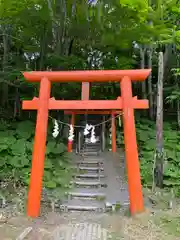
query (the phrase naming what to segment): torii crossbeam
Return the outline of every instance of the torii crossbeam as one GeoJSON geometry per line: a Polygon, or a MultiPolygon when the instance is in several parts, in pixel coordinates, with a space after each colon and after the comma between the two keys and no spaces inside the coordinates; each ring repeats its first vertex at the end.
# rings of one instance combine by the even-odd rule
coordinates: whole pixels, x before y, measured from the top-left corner
{"type": "Polygon", "coordinates": [[[24,77],[31,82],[40,82],[39,98],[35,98],[30,101],[23,101],[23,109],[37,110],[37,115],[36,130],[34,142],[34,148],[32,160],[32,164],[30,184],[28,198],[27,215],[33,217],[39,217],[42,186],[42,180],[44,168],[44,164],[46,145],[46,140],[48,120],[48,111],[60,109],[67,110],[107,110],[111,111],[114,110],[118,111],[122,110],[123,119],[124,135],[125,149],[128,180],[130,204],[130,208],[131,214],[135,214],[144,210],[143,198],[140,174],[136,136],[134,117],[134,109],[139,109],[148,108],[148,100],[139,100],[135,97],[132,96],[132,81],[143,81],[147,78],[151,71],[150,69],[145,69],[141,70],[106,70],[84,71],[70,71],[50,72],[46,71],[42,72],[24,72],[24,77]],[[120,82],[121,96],[116,100],[82,100],[78,101],[70,100],[66,101],[62,100],[55,100],[54,98],[50,98],[51,82],[110,82],[108,81],[120,82]]]}

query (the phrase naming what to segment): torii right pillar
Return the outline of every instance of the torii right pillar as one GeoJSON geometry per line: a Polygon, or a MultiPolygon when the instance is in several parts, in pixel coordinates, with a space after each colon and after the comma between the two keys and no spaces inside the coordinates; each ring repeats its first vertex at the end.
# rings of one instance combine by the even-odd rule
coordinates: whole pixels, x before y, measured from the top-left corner
{"type": "Polygon", "coordinates": [[[120,83],[122,100],[123,119],[124,133],[125,152],[126,158],[127,173],[128,179],[129,196],[130,200],[130,211],[132,215],[144,211],[144,206],[142,188],[141,184],[140,169],[138,157],[138,153],[136,135],[135,123],[134,114],[134,109],[132,101],[133,98],[132,93],[132,83],[130,78],[128,77],[123,77],[120,83]]]}

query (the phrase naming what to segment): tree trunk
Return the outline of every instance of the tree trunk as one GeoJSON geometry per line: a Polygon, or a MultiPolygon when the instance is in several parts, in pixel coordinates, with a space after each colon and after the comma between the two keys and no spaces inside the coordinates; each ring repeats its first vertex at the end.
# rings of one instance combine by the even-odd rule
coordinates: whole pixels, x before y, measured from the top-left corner
{"type": "MultiPolygon", "coordinates": [[[[154,117],[153,103],[153,99],[152,84],[152,72],[151,72],[148,78],[148,88],[149,104],[149,116],[152,121],[154,117]]],[[[151,69],[152,69],[152,57],[153,51],[152,46],[150,46],[148,52],[148,68],[151,69]]]]}
{"type": "Polygon", "coordinates": [[[47,24],[44,25],[44,30],[42,34],[41,41],[40,47],[41,45],[40,54],[40,58],[39,69],[42,70],[44,69],[44,62],[46,54],[47,43],[47,39],[48,29],[47,24]]]}
{"type": "Polygon", "coordinates": [[[166,82],[171,74],[172,65],[172,61],[174,57],[173,55],[172,48],[173,50],[173,46],[172,44],[168,44],[165,48],[164,56],[163,60],[164,66],[164,82],[166,82]]]}
{"type": "Polygon", "coordinates": [[[106,143],[105,140],[106,142],[105,137],[105,131],[106,127],[105,122],[106,119],[104,115],[103,117],[102,130],[102,139],[101,137],[102,143],[102,150],[104,153],[105,149],[106,143]]]}
{"type": "MultiPolygon", "coordinates": [[[[177,100],[177,118],[178,128],[180,131],[180,101],[178,98],[177,100]]],[[[177,55],[176,60],[176,65],[178,69],[180,66],[180,59],[178,58],[178,54],[176,51],[176,57],[177,55]]],[[[178,76],[176,76],[176,79],[177,89],[179,89],[179,83],[180,77],[178,76]]]]}
{"type": "Polygon", "coordinates": [[[157,104],[157,84],[154,84],[153,87],[152,95],[153,101],[153,116],[155,117],[156,116],[157,104]]]}
{"type": "Polygon", "coordinates": [[[21,113],[21,106],[20,99],[19,90],[17,87],[15,93],[14,109],[14,113],[13,117],[16,118],[16,117],[20,117],[21,113]]]}
{"type": "MultiPolygon", "coordinates": [[[[145,67],[145,48],[141,46],[140,49],[140,56],[141,60],[140,65],[141,69],[144,69],[145,67]]],[[[146,83],[144,80],[141,84],[142,86],[142,98],[145,99],[147,98],[146,89],[146,83]]]]}
{"type": "MultiPolygon", "coordinates": [[[[65,56],[69,56],[72,50],[73,43],[74,39],[69,35],[69,27],[64,28],[65,30],[65,35],[64,50],[64,54],[65,56]]],[[[76,0],[74,0],[74,1],[71,8],[71,21],[72,23],[75,19],[76,11],[76,0]]],[[[67,12],[65,16],[65,22],[67,17],[67,12]]],[[[67,9],[67,6],[64,8],[67,9]]]]}
{"type": "MultiPolygon", "coordinates": [[[[8,58],[8,35],[6,33],[6,28],[4,28],[3,33],[3,59],[2,68],[4,75],[5,78],[7,68],[8,58]]],[[[4,83],[2,85],[2,95],[1,102],[3,107],[7,107],[8,103],[8,93],[9,91],[8,84],[4,83]]]]}
{"type": "Polygon", "coordinates": [[[180,129],[180,102],[178,98],[177,103],[177,117],[178,129],[180,129]]]}
{"type": "Polygon", "coordinates": [[[156,186],[160,187],[161,189],[163,186],[163,164],[164,160],[163,141],[163,83],[164,71],[163,56],[163,52],[159,52],[158,73],[157,95],[157,106],[156,125],[156,147],[155,164],[154,177],[156,186]]]}
{"type": "Polygon", "coordinates": [[[54,46],[54,50],[56,55],[62,55],[64,50],[65,37],[66,27],[67,26],[66,22],[67,16],[66,1],[64,0],[59,0],[61,1],[56,1],[55,11],[55,15],[58,20],[54,27],[53,28],[54,35],[55,37],[54,42],[55,42],[54,46]]]}

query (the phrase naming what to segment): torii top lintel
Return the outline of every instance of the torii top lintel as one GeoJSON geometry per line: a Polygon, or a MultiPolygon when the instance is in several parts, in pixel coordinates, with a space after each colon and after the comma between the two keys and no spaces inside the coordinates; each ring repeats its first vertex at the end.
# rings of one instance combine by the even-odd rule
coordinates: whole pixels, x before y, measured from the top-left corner
{"type": "Polygon", "coordinates": [[[56,82],[107,82],[111,81],[116,82],[120,81],[124,76],[128,77],[133,81],[144,81],[149,75],[151,71],[151,69],[140,69],[138,70],[94,70],[88,71],[90,70],[80,71],[40,71],[24,72],[23,74],[26,80],[32,82],[40,82],[43,77],[45,77],[49,79],[49,81],[56,82]]]}

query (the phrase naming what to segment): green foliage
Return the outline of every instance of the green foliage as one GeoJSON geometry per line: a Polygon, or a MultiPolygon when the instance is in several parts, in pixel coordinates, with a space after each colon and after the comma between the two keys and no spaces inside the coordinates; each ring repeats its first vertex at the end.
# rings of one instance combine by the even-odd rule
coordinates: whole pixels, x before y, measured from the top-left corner
{"type": "MultiPolygon", "coordinates": [[[[136,124],[137,138],[139,153],[141,172],[142,181],[143,185],[148,187],[152,186],[154,161],[156,144],[156,138],[155,123],[149,120],[143,119],[138,119],[136,124]]],[[[180,134],[177,130],[173,130],[171,124],[165,121],[164,126],[164,133],[163,131],[164,139],[165,162],[164,165],[164,187],[170,188],[174,187],[176,194],[180,195],[179,194],[180,190],[180,160],[179,162],[180,154],[180,134]]]]}
{"type": "MultiPolygon", "coordinates": [[[[164,139],[165,162],[164,167],[164,186],[169,187],[175,187],[176,185],[176,190],[179,188],[180,184],[179,185],[180,179],[179,163],[180,151],[180,133],[177,131],[172,129],[171,124],[165,122],[164,127],[164,133],[163,131],[164,139]]],[[[140,153],[141,169],[143,182],[146,186],[150,186],[152,183],[152,178],[154,159],[155,148],[156,144],[155,137],[155,125],[151,122],[146,122],[142,121],[137,124],[137,135],[140,153]]]]}
{"type": "MultiPolygon", "coordinates": [[[[29,183],[32,154],[34,129],[34,124],[29,121],[25,121],[12,124],[7,124],[3,123],[0,127],[0,181],[6,183],[6,185],[11,186],[12,184],[13,188],[20,186],[25,186],[29,183]]],[[[43,186],[48,189],[53,189],[57,188],[62,189],[68,188],[72,175],[72,171],[70,167],[70,157],[66,151],[66,147],[62,142],[58,143],[53,139],[49,137],[47,144],[46,157],[45,161],[44,170],[43,186]]]]}
{"type": "Polygon", "coordinates": [[[48,67],[54,70],[65,70],[63,71],[72,70],[82,70],[87,68],[86,64],[83,58],[76,56],[73,55],[69,56],[62,56],[51,54],[53,55],[48,55],[45,63],[47,67],[48,67]]]}

